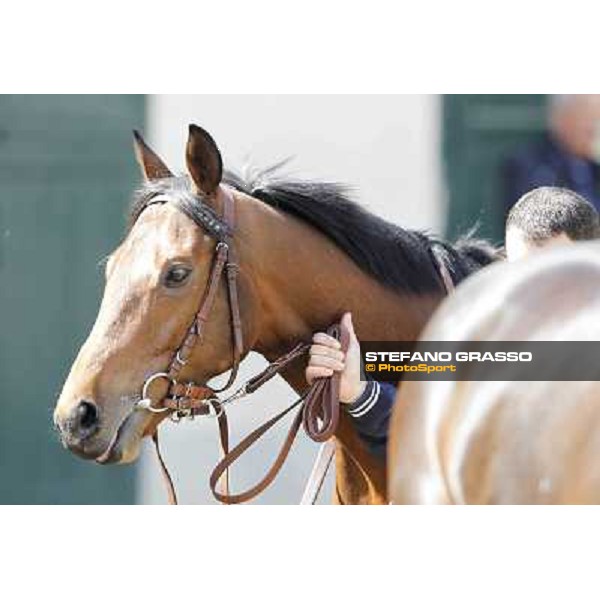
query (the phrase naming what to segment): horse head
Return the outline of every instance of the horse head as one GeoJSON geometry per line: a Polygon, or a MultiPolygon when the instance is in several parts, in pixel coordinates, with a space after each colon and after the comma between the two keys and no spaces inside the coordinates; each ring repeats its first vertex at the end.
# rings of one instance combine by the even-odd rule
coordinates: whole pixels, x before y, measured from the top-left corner
{"type": "MultiPolygon", "coordinates": [[[[167,372],[196,317],[206,292],[220,235],[229,226],[223,220],[222,162],[220,152],[211,136],[201,128],[191,125],[186,150],[186,160],[189,176],[176,177],[136,132],[134,147],[145,181],[136,198],[128,234],[106,261],[104,294],[95,324],[72,366],[55,409],[54,418],[64,444],[80,456],[102,462],[130,462],[138,456],[141,438],[154,431],[166,414],[134,409],[141,399],[145,382],[155,374],[167,372]]],[[[218,279],[209,317],[204,324],[202,343],[196,345],[179,367],[178,378],[204,382],[232,367],[232,342],[228,292],[222,278],[218,279]]],[[[249,279],[241,271],[236,278],[243,299],[241,321],[244,325],[246,346],[240,349],[238,360],[251,347],[256,313],[249,279]]],[[[164,395],[167,378],[153,378],[151,393],[153,397],[164,395]]]]}

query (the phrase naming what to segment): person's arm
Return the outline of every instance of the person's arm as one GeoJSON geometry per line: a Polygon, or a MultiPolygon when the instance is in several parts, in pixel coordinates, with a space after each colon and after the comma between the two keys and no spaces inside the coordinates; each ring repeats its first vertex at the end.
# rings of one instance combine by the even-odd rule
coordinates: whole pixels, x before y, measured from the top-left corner
{"type": "Polygon", "coordinates": [[[335,372],[340,372],[340,401],[355,423],[358,433],[372,451],[379,455],[384,455],[387,441],[387,428],[396,392],[395,387],[391,384],[372,381],[363,381],[361,377],[361,365],[360,346],[352,325],[351,315],[347,312],[342,318],[342,326],[346,327],[350,336],[350,343],[345,356],[338,341],[322,332],[316,333],[313,337],[313,344],[310,350],[310,357],[305,376],[310,385],[317,377],[330,377],[335,372]]]}
{"type": "Polygon", "coordinates": [[[385,454],[388,436],[389,422],[397,390],[395,386],[388,382],[381,382],[370,380],[361,394],[352,403],[344,405],[347,413],[352,417],[358,432],[362,439],[373,452],[381,456],[385,454]]]}

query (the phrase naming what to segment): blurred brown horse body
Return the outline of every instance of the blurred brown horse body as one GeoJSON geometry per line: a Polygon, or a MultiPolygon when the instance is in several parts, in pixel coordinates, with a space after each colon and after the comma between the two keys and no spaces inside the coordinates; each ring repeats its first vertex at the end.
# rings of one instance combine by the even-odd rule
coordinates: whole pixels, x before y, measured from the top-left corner
{"type": "MultiPolygon", "coordinates": [[[[549,381],[514,382],[506,381],[407,382],[401,387],[392,416],[388,453],[390,497],[394,503],[506,503],[511,504],[600,503],[600,381],[553,382],[549,381]]],[[[549,340],[600,341],[600,246],[593,242],[549,251],[522,262],[493,266],[464,283],[438,310],[423,333],[422,340],[457,341],[456,349],[461,350],[460,341],[494,340],[519,341],[549,340]]],[[[581,356],[564,357],[577,362],[581,356]]],[[[597,360],[597,375],[600,380],[600,364],[597,360]]]]}
{"type": "MultiPolygon", "coordinates": [[[[245,356],[251,349],[272,360],[339,319],[343,312],[352,310],[358,335],[365,340],[415,340],[445,292],[431,251],[434,241],[424,235],[396,228],[344,199],[339,187],[325,184],[255,185],[245,193],[243,182],[230,179],[235,205],[236,228],[232,239],[239,262],[239,291],[245,356]],[[381,247],[387,243],[387,255],[397,257],[400,265],[391,265],[406,281],[385,280],[381,247]]],[[[220,154],[213,140],[205,131],[192,125],[185,155],[190,177],[174,177],[157,155],[138,137],[135,148],[147,182],[138,196],[129,233],[107,262],[105,293],[95,325],[71,369],[54,413],[64,444],[82,457],[116,463],[136,460],[142,437],[152,434],[165,416],[132,410],[147,377],[166,368],[200,305],[210,270],[216,240],[184,214],[183,204],[192,212],[205,205],[217,216],[223,214],[218,188],[224,180],[220,154]],[[164,198],[164,204],[151,201],[164,198]],[[180,204],[168,201],[178,197],[180,204]]],[[[356,434],[347,416],[343,414],[336,437],[336,500],[341,503],[381,503],[386,501],[386,475],[384,462],[370,454],[356,434]]],[[[182,371],[181,381],[191,380],[202,383],[231,368],[231,340],[227,294],[223,283],[206,326],[205,337],[182,371]]],[[[478,246],[466,244],[460,249],[435,241],[457,281],[493,258],[478,246]]],[[[298,393],[306,387],[303,360],[282,375],[298,393]]]]}

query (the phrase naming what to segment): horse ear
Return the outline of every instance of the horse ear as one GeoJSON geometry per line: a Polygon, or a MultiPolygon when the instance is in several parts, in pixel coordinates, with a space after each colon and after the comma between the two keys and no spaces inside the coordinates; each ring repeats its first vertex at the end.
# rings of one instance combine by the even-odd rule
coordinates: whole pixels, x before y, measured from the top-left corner
{"type": "Polygon", "coordinates": [[[134,140],[134,149],[137,161],[139,164],[144,178],[149,181],[159,179],[173,177],[172,173],[159,157],[147,145],[138,131],[133,130],[134,140]]]}
{"type": "Polygon", "coordinates": [[[200,192],[207,196],[213,195],[216,191],[221,181],[223,169],[221,154],[215,142],[208,132],[192,123],[189,127],[189,135],[186,150],[186,161],[189,172],[196,186],[200,192]]]}

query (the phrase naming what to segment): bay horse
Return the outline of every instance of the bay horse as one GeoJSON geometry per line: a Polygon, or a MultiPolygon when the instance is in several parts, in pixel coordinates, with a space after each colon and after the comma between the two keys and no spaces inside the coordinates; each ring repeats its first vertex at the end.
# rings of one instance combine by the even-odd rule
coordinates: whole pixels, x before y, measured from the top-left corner
{"type": "MultiPolygon", "coordinates": [[[[103,463],[126,463],[137,459],[142,438],[153,434],[166,415],[134,410],[147,379],[166,370],[181,344],[207,289],[215,252],[220,252],[218,232],[228,227],[224,217],[225,198],[230,197],[236,223],[231,242],[235,246],[239,297],[240,359],[253,349],[271,361],[352,310],[357,333],[365,340],[415,340],[446,291],[437,266],[440,262],[456,283],[495,258],[494,249],[475,239],[452,244],[390,224],[349,200],[342,185],[288,180],[266,170],[248,181],[224,171],[218,147],[206,130],[191,124],[185,153],[188,175],[175,176],[137,133],[133,144],[145,181],[135,195],[127,235],[107,261],[105,291],[96,321],[72,366],[56,406],[54,418],[64,445],[81,457],[103,463]]],[[[336,502],[346,504],[387,503],[385,461],[371,454],[358,437],[348,417],[342,414],[336,435],[336,502]]],[[[215,291],[213,311],[204,325],[203,340],[186,359],[178,379],[206,382],[232,368],[231,317],[225,280],[215,291]]],[[[285,380],[299,393],[305,388],[304,363],[300,360],[282,373],[285,380]]]]}
{"type": "MultiPolygon", "coordinates": [[[[394,503],[529,504],[600,503],[600,361],[594,356],[595,381],[405,381],[400,388],[391,419],[388,452],[390,498],[394,503]]],[[[600,341],[600,245],[596,242],[585,242],[551,250],[540,251],[539,255],[518,262],[493,265],[467,281],[441,305],[423,332],[422,341],[452,341],[457,351],[467,349],[462,343],[473,341],[600,341]]],[[[567,349],[561,364],[583,360],[567,349]]],[[[490,368],[474,362],[469,368],[476,379],[478,369],[490,368]]]]}

